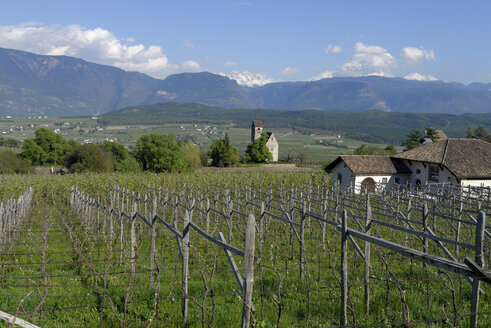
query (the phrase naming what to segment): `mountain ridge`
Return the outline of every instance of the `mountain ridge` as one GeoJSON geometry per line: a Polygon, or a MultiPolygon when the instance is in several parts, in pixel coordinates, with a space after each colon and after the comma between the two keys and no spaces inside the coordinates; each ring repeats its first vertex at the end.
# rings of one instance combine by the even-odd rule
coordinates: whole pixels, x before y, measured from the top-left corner
{"type": "Polygon", "coordinates": [[[373,76],[355,77],[337,77],[314,81],[276,82],[260,86],[249,87],[240,85],[234,80],[222,75],[208,72],[173,74],[162,80],[137,72],[128,72],[112,66],[96,64],[78,58],[66,56],[45,56],[17,50],[0,48],[0,115],[25,116],[47,115],[54,116],[94,115],[129,106],[163,102],[196,103],[227,108],[303,110],[310,109],[344,109],[352,111],[361,111],[376,109],[384,111],[461,114],[469,112],[482,113],[491,112],[491,84],[473,83],[467,86],[459,83],[448,83],[441,81],[421,81],[373,76]]]}

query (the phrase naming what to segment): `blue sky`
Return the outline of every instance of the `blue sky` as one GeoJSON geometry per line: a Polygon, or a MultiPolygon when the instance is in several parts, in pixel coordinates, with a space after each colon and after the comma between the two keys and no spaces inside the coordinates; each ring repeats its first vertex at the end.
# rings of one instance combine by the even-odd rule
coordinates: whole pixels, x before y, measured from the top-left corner
{"type": "Polygon", "coordinates": [[[204,70],[233,77],[243,84],[262,84],[272,81],[306,80],[337,76],[355,76],[372,74],[430,80],[434,78],[468,84],[472,82],[491,82],[491,22],[489,18],[491,2],[485,1],[240,1],[117,1],[108,0],[61,1],[18,0],[3,3],[0,15],[0,47],[19,49],[43,54],[68,55],[99,63],[113,65],[128,70],[140,71],[159,78],[175,73],[204,70]]]}

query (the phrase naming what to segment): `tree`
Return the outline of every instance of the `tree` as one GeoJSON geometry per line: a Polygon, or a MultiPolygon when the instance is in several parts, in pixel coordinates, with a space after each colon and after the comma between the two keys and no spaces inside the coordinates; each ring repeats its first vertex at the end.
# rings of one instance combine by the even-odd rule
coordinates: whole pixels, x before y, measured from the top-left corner
{"type": "Polygon", "coordinates": [[[237,163],[239,159],[238,152],[237,148],[236,148],[230,144],[230,140],[227,133],[223,139],[218,139],[213,142],[210,148],[211,155],[212,161],[212,165],[215,166],[224,167],[233,165],[237,163]]]}
{"type": "Polygon", "coordinates": [[[134,156],[141,166],[143,170],[147,170],[155,172],[179,172],[186,171],[188,168],[185,158],[184,150],[181,144],[177,140],[176,136],[171,134],[167,135],[151,134],[141,136],[137,141],[135,148],[133,152],[134,156]]]}
{"type": "Polygon", "coordinates": [[[44,128],[39,128],[41,129],[36,130],[34,139],[37,145],[39,145],[43,150],[45,154],[42,162],[32,164],[37,164],[41,165],[47,163],[51,164],[55,164],[61,162],[66,154],[71,150],[66,140],[61,136],[48,129],[44,128]]]}
{"type": "Polygon", "coordinates": [[[112,167],[116,170],[117,170],[117,168],[118,164],[130,157],[128,150],[121,144],[114,142],[108,141],[106,141],[98,146],[105,152],[110,155],[112,167]]]}
{"type": "Polygon", "coordinates": [[[436,142],[439,138],[438,134],[436,129],[431,128],[427,127],[426,129],[425,127],[425,136],[426,138],[430,138],[433,142],[436,142]]]}
{"type": "Polygon", "coordinates": [[[93,144],[85,144],[76,148],[65,157],[65,164],[68,169],[73,173],[79,173],[88,171],[95,172],[107,172],[112,171],[112,166],[111,168],[109,157],[102,149],[97,146],[93,144]]]}
{"type": "Polygon", "coordinates": [[[132,156],[130,156],[116,164],[116,170],[117,172],[126,173],[136,173],[141,171],[140,165],[139,162],[132,156]]]}
{"type": "Polygon", "coordinates": [[[404,151],[406,151],[415,148],[419,146],[419,141],[423,136],[423,135],[421,131],[417,129],[413,129],[411,133],[406,136],[406,140],[402,143],[402,146],[404,146],[404,151]]]}
{"type": "Polygon", "coordinates": [[[466,138],[470,138],[481,139],[485,140],[488,136],[487,132],[485,127],[481,126],[479,126],[474,129],[471,128],[473,127],[468,127],[466,131],[466,138]]]}
{"type": "Polygon", "coordinates": [[[397,154],[397,152],[396,148],[392,145],[389,145],[384,149],[386,153],[385,155],[390,155],[397,154]]]}
{"type": "Polygon", "coordinates": [[[482,126],[478,126],[478,127],[474,129],[474,138],[481,139],[486,139],[486,138],[488,135],[485,127],[482,126]]]}
{"type": "Polygon", "coordinates": [[[14,174],[28,173],[30,169],[30,165],[29,165],[28,161],[16,155],[13,151],[7,150],[0,152],[0,174],[14,174]]]}
{"type": "Polygon", "coordinates": [[[24,142],[20,156],[26,160],[29,164],[34,165],[45,162],[44,161],[46,156],[46,154],[42,148],[36,143],[34,139],[29,138],[24,140],[24,142]]]}
{"type": "Polygon", "coordinates": [[[10,147],[14,148],[19,147],[20,143],[19,141],[13,138],[7,138],[4,142],[4,146],[9,147],[10,147]]]}
{"type": "Polygon", "coordinates": [[[270,136],[266,133],[262,133],[260,138],[256,139],[256,140],[248,145],[246,152],[242,159],[242,162],[247,163],[261,163],[268,162],[272,161],[272,155],[268,148],[267,148],[266,144],[270,136]]]}
{"type": "Polygon", "coordinates": [[[196,145],[192,140],[188,140],[188,141],[185,147],[185,153],[186,161],[188,165],[188,167],[192,170],[196,169],[202,166],[202,152],[199,146],[196,145]]]}

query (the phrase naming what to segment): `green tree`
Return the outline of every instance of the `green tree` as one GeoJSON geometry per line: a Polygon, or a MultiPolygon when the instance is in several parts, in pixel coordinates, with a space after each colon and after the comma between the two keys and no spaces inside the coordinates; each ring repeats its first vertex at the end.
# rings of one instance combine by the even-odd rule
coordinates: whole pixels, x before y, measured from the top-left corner
{"type": "Polygon", "coordinates": [[[486,139],[486,138],[488,135],[485,127],[481,126],[478,126],[478,127],[474,129],[474,138],[479,139],[486,139]]]}
{"type": "Polygon", "coordinates": [[[392,145],[388,145],[384,150],[386,155],[392,155],[397,153],[397,152],[396,148],[392,145]]]}
{"type": "Polygon", "coordinates": [[[110,164],[109,156],[102,149],[97,146],[93,144],[85,144],[76,148],[71,152],[66,155],[65,160],[65,165],[71,172],[75,173],[79,173],[88,171],[95,172],[108,172],[113,170],[110,164]]]}
{"type": "Polygon", "coordinates": [[[117,163],[116,170],[117,172],[126,173],[136,173],[141,171],[140,165],[138,161],[132,156],[130,156],[125,159],[117,163]]]}
{"type": "Polygon", "coordinates": [[[186,161],[188,165],[188,167],[192,170],[199,168],[202,166],[202,152],[199,146],[196,145],[192,140],[188,140],[185,147],[185,153],[186,161]]]}
{"type": "Polygon", "coordinates": [[[114,142],[109,141],[105,141],[105,142],[99,145],[99,147],[105,151],[106,153],[110,155],[111,160],[111,164],[115,171],[116,170],[117,170],[118,165],[123,161],[124,161],[130,157],[128,150],[121,144],[114,142]]]}
{"type": "Polygon", "coordinates": [[[230,140],[227,133],[224,138],[215,140],[212,144],[210,148],[212,163],[213,166],[225,167],[237,164],[239,159],[238,152],[237,148],[231,145],[230,140]]]}
{"type": "Polygon", "coordinates": [[[4,142],[4,146],[9,147],[10,147],[14,148],[19,147],[20,143],[19,141],[13,138],[7,138],[4,142]]]}
{"type": "Polygon", "coordinates": [[[46,163],[53,164],[61,163],[65,155],[71,150],[66,140],[61,136],[48,129],[44,128],[41,128],[37,130],[36,129],[34,141],[41,147],[46,155],[41,163],[32,163],[41,165],[46,163]]]}
{"type": "Polygon", "coordinates": [[[429,138],[434,142],[436,142],[439,138],[438,134],[436,129],[431,128],[427,127],[426,129],[425,127],[425,137],[429,138]]]}
{"type": "Polygon", "coordinates": [[[186,171],[188,167],[186,162],[184,150],[181,144],[177,140],[176,136],[171,134],[167,135],[152,134],[141,136],[137,141],[136,145],[133,152],[135,158],[140,164],[142,169],[157,172],[179,172],[186,171]]]}
{"type": "Polygon", "coordinates": [[[71,139],[67,141],[67,143],[70,150],[72,150],[78,147],[79,145],[80,147],[80,143],[75,140],[71,139]]]}
{"type": "Polygon", "coordinates": [[[411,133],[406,136],[406,140],[402,143],[402,146],[404,146],[404,151],[406,151],[415,148],[419,146],[419,141],[423,136],[423,135],[421,131],[417,129],[413,129],[411,133]]]}
{"type": "Polygon", "coordinates": [[[272,161],[272,155],[268,148],[267,148],[266,144],[270,136],[266,133],[262,133],[260,138],[256,139],[256,140],[248,145],[246,152],[242,159],[242,162],[247,163],[261,163],[268,162],[272,161]]]}
{"type": "Polygon", "coordinates": [[[474,138],[474,133],[473,128],[469,126],[466,131],[466,138],[474,138]]]}
{"type": "Polygon", "coordinates": [[[36,165],[40,163],[43,163],[46,156],[46,154],[42,148],[36,143],[34,139],[29,138],[24,140],[23,146],[20,155],[23,158],[30,164],[32,165],[36,165]]]}
{"type": "Polygon", "coordinates": [[[0,151],[0,174],[14,174],[28,173],[30,170],[30,166],[27,160],[23,159],[12,151],[8,150],[0,151]]]}

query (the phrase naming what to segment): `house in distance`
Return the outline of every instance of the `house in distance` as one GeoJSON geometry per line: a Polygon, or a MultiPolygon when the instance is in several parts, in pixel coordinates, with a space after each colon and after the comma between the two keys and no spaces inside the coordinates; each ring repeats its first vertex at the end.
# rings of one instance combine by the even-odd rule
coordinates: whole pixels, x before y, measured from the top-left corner
{"type": "MultiPolygon", "coordinates": [[[[278,158],[279,146],[274,134],[271,132],[265,132],[267,133],[269,137],[266,144],[267,147],[271,153],[273,158],[273,162],[279,161],[278,160],[278,158]]],[[[253,120],[252,124],[251,133],[251,142],[254,142],[255,140],[260,138],[262,133],[263,133],[263,123],[259,120],[253,120]]]]}
{"type": "Polygon", "coordinates": [[[367,190],[371,191],[375,189],[375,184],[383,184],[387,183],[421,185],[434,184],[434,183],[481,187],[491,187],[491,143],[477,139],[464,139],[450,138],[445,140],[427,144],[392,156],[344,155],[340,156],[326,167],[326,171],[331,172],[333,183],[356,190],[360,187],[362,191],[367,190]]]}

